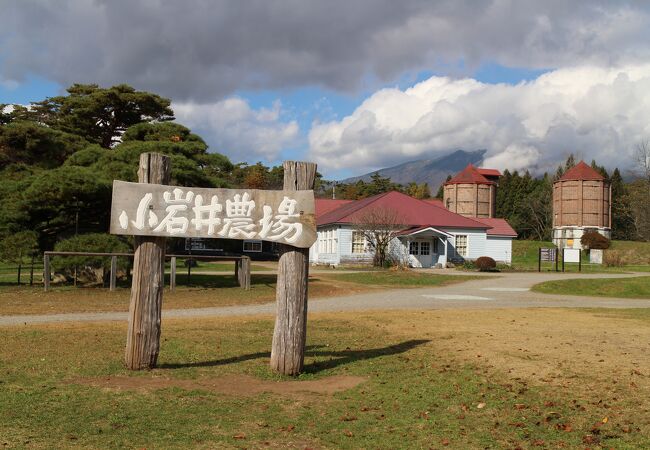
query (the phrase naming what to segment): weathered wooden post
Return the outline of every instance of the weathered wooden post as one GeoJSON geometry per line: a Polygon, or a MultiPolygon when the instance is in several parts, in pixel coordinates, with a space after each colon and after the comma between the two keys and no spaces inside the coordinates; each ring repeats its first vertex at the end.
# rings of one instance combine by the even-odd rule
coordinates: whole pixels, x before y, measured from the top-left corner
{"type": "Polygon", "coordinates": [[[170,291],[174,293],[176,286],[176,258],[177,257],[173,256],[170,259],[170,291]]]}
{"type": "Polygon", "coordinates": [[[44,265],[43,276],[44,290],[46,293],[49,289],[50,285],[51,272],[50,271],[50,257],[48,254],[44,254],[44,265]]]}
{"type": "Polygon", "coordinates": [[[117,264],[117,256],[112,255],[114,256],[111,256],[110,277],[109,288],[110,291],[115,291],[116,287],[117,264]]]}
{"type": "Polygon", "coordinates": [[[250,258],[246,256],[243,256],[236,260],[235,269],[235,276],[240,287],[246,290],[250,290],[251,278],[251,269],[250,258]]]}
{"type": "MultiPolygon", "coordinates": [[[[164,262],[166,238],[153,236],[135,236],[135,248],[128,330],[125,354],[125,363],[127,368],[134,370],[153,368],[156,364],[159,351],[160,340],[162,300],[164,284],[164,262]]],[[[171,171],[169,157],[155,153],[145,153],[140,156],[140,164],[138,172],[138,181],[142,183],[169,184],[171,171]]]]}
{"type": "MultiPolygon", "coordinates": [[[[306,329],[308,288],[309,248],[298,248],[284,244],[280,244],[276,293],[277,313],[272,344],[271,359],[271,368],[285,375],[298,375],[303,368],[306,337],[306,329]]],[[[317,164],[304,162],[285,161],[283,165],[284,171],[284,191],[313,190],[317,164]]]]}

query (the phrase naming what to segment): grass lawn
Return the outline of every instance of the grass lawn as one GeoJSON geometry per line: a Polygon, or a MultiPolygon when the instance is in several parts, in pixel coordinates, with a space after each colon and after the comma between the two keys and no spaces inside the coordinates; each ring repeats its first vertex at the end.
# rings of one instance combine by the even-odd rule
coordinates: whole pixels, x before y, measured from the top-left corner
{"type": "Polygon", "coordinates": [[[535,310],[390,312],[310,315],[305,373],[295,381],[274,375],[267,369],[273,324],[269,317],[164,321],[158,369],[131,374],[122,368],[126,324],[65,324],[0,328],[0,385],[0,442],[6,448],[352,448],[648,448],[650,444],[650,363],[647,358],[647,343],[650,339],[650,315],[633,312],[557,310],[535,310]]]}
{"type": "Polygon", "coordinates": [[[650,275],[641,277],[616,279],[600,278],[602,279],[574,279],[544,282],[533,286],[532,290],[538,292],[550,294],[575,295],[587,296],[650,299],[650,275]]]}
{"type": "MultiPolygon", "coordinates": [[[[620,267],[608,267],[604,265],[593,264],[583,261],[582,268],[582,272],[587,273],[601,273],[646,272],[650,272],[650,242],[612,241],[611,249],[620,253],[628,263],[620,267]]],[[[513,240],[512,251],[512,266],[513,270],[525,271],[538,271],[538,248],[555,248],[554,243],[547,241],[513,240]]],[[[547,262],[542,262],[542,271],[555,271],[555,263],[547,262]]],[[[565,264],[565,272],[578,272],[578,264],[565,264]]],[[[561,260],[558,267],[561,271],[561,260]]]]}
{"type": "MultiPolygon", "coordinates": [[[[55,287],[48,292],[43,292],[41,285],[32,288],[11,286],[0,288],[0,315],[64,313],[74,312],[115,311],[128,311],[130,294],[130,285],[122,281],[119,288],[114,293],[104,288],[75,288],[70,285],[55,287]]],[[[186,286],[186,275],[178,274],[178,286],[176,292],[165,291],[163,302],[163,309],[176,309],[268,303],[275,301],[276,275],[270,274],[251,274],[251,288],[248,292],[240,288],[233,275],[192,274],[192,286],[186,286]]],[[[414,271],[398,272],[386,271],[345,274],[336,273],[316,274],[310,276],[309,291],[310,298],[328,297],[355,294],[377,289],[432,286],[458,283],[477,278],[473,276],[454,276],[418,273],[414,271]]]]}
{"type": "Polygon", "coordinates": [[[411,287],[442,286],[475,279],[480,278],[492,278],[483,276],[464,276],[458,281],[458,275],[442,275],[426,273],[420,273],[412,271],[374,271],[367,272],[336,274],[327,274],[327,278],[364,285],[396,287],[411,287]]]}

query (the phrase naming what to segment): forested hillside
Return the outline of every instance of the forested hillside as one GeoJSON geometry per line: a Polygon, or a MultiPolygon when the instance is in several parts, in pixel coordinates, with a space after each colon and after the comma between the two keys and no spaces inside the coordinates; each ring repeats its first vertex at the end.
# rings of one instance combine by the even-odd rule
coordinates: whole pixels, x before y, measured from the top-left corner
{"type": "Polygon", "coordinates": [[[0,105],[0,194],[2,201],[0,212],[0,255],[9,260],[32,252],[52,249],[55,243],[75,235],[106,232],[108,228],[112,180],[136,181],[139,155],[144,152],[161,152],[172,158],[172,183],[186,186],[271,188],[282,187],[283,172],[281,167],[270,168],[263,165],[234,164],[224,155],[209,151],[203,139],[181,124],[174,122],[169,100],[147,92],[138,91],[126,85],[103,88],[93,85],[75,84],[67,90],[67,95],[45,99],[30,106],[0,105]]]}

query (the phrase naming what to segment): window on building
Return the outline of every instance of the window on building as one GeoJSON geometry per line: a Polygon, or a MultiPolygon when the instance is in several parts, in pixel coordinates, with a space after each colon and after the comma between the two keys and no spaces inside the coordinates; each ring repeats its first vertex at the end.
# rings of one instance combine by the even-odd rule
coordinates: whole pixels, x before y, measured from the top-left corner
{"type": "Polygon", "coordinates": [[[252,240],[244,240],[243,243],[243,251],[246,252],[262,252],[262,241],[252,240]]]}
{"type": "Polygon", "coordinates": [[[426,241],[422,241],[424,242],[420,242],[420,247],[419,249],[420,255],[425,255],[425,256],[430,254],[430,242],[426,241]]]}
{"type": "Polygon", "coordinates": [[[419,247],[419,243],[416,241],[411,241],[409,245],[409,254],[412,255],[418,255],[419,253],[418,251],[419,247]]]}
{"type": "Polygon", "coordinates": [[[467,257],[468,252],[466,251],[468,250],[467,245],[467,235],[456,235],[455,238],[455,244],[456,252],[459,256],[466,257],[467,257]]]}
{"type": "Polygon", "coordinates": [[[359,231],[353,231],[352,236],[352,253],[354,254],[365,253],[366,241],[364,233],[359,231]]]}

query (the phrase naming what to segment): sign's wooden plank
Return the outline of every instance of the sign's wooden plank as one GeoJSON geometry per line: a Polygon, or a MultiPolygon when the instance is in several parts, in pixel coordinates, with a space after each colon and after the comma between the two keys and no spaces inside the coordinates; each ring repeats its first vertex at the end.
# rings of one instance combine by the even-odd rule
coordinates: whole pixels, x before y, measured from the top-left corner
{"type": "Polygon", "coordinates": [[[313,190],[289,191],[278,191],[243,189],[220,189],[185,187],[125,182],[116,180],[113,185],[110,232],[114,234],[146,236],[221,238],[245,240],[256,239],[287,244],[295,247],[308,248],[316,241],[316,226],[313,190]]]}

